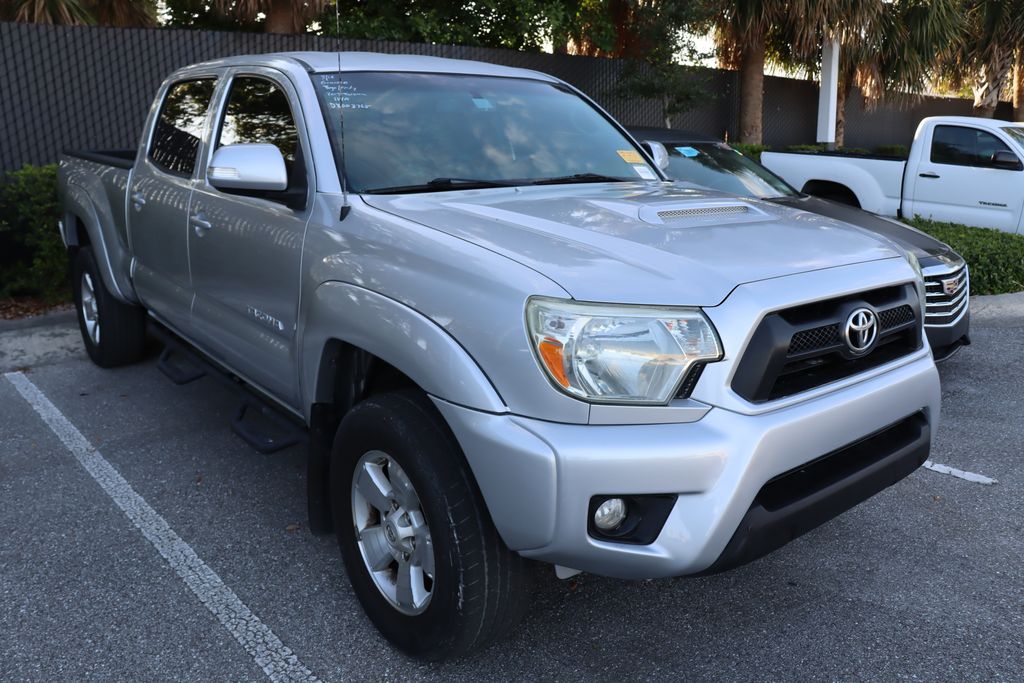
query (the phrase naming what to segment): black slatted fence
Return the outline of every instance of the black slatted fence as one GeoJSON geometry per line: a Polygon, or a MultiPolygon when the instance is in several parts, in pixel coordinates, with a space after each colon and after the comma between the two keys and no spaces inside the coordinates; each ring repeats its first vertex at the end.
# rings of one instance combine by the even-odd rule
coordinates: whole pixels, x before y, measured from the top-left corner
{"type": "MultiPolygon", "coordinates": [[[[54,162],[62,149],[134,148],[151,101],[162,80],[173,70],[184,65],[236,54],[307,50],[338,50],[338,40],[308,35],[294,36],[170,29],[120,29],[96,27],[68,27],[0,23],[0,173],[25,165],[54,162]]],[[[613,93],[624,64],[618,60],[481,48],[343,39],[340,49],[417,54],[484,61],[548,72],[582,89],[626,125],[662,126],[661,104],[647,100],[623,100],[613,93]]],[[[908,143],[918,120],[924,116],[938,114],[970,114],[970,101],[925,97],[910,109],[882,108],[865,112],[856,93],[847,109],[847,145],[869,147],[889,143],[908,143]]],[[[766,77],[764,110],[765,142],[775,148],[814,141],[818,87],[811,81],[766,77]]],[[[738,81],[736,72],[704,68],[697,73],[710,97],[701,106],[674,118],[673,127],[735,139],[738,116],[738,81]]],[[[1005,102],[999,114],[1008,114],[1005,102]]]]}

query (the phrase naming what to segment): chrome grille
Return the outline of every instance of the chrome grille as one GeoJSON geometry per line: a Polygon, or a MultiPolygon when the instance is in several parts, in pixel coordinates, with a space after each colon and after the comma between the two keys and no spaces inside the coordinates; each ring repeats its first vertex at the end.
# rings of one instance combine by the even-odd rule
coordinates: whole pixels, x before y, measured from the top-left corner
{"type": "Polygon", "coordinates": [[[710,206],[660,211],[657,214],[661,220],[669,219],[696,218],[710,216],[740,214],[748,212],[748,207],[744,205],[721,205],[719,206],[710,206]]]}
{"type": "Polygon", "coordinates": [[[926,302],[925,325],[948,325],[958,320],[967,306],[969,297],[969,277],[966,265],[959,268],[942,272],[925,274],[926,302]]]}

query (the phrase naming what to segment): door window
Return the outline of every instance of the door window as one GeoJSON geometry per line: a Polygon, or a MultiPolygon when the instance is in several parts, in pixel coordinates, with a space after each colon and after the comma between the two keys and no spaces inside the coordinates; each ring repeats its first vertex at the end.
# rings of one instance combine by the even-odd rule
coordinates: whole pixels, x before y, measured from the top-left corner
{"type": "Polygon", "coordinates": [[[300,199],[304,205],[306,190],[306,175],[298,132],[286,94],[278,85],[266,79],[255,77],[244,76],[233,79],[216,144],[217,148],[226,145],[250,143],[272,144],[278,148],[284,158],[288,176],[288,188],[282,192],[265,192],[255,193],[262,197],[291,205],[300,199]]]}
{"type": "Polygon", "coordinates": [[[187,177],[193,173],[207,112],[214,91],[215,79],[200,79],[178,82],[170,87],[164,100],[156,123],[149,150],[149,158],[160,168],[170,173],[187,177]]]}
{"type": "Polygon", "coordinates": [[[999,151],[1010,151],[1009,147],[992,134],[979,129],[960,126],[937,126],[933,132],[930,158],[933,163],[991,168],[994,154],[999,151]]]}

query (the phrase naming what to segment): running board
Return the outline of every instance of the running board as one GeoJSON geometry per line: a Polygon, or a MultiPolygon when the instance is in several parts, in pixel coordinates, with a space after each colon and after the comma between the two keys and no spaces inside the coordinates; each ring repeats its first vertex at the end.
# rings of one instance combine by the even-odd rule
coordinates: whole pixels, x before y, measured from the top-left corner
{"type": "Polygon", "coordinates": [[[171,345],[167,345],[162,352],[157,363],[157,368],[176,385],[184,385],[206,376],[207,373],[182,353],[174,353],[179,350],[171,345]],[[177,355],[178,361],[174,362],[177,355]]]}
{"type": "Polygon", "coordinates": [[[230,422],[231,430],[249,446],[261,454],[271,454],[293,446],[308,443],[309,437],[305,426],[250,389],[243,380],[218,366],[162,325],[154,324],[150,326],[152,332],[165,346],[157,364],[158,369],[173,382],[178,385],[183,385],[207,376],[215,379],[239,395],[241,404],[230,422]]]}
{"type": "Polygon", "coordinates": [[[307,434],[265,403],[259,402],[249,397],[245,397],[231,423],[232,431],[256,451],[262,454],[270,454],[306,442],[307,434]]]}

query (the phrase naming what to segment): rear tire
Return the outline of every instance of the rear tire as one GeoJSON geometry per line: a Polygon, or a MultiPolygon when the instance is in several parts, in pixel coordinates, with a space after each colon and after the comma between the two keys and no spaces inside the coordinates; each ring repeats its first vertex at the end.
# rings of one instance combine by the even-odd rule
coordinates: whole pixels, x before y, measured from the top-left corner
{"type": "Polygon", "coordinates": [[[406,391],[372,396],[356,406],[343,418],[334,443],[330,474],[332,510],[340,549],[353,590],[371,621],[385,637],[406,654],[428,661],[464,655],[506,635],[515,627],[528,607],[529,577],[525,560],[505,546],[495,529],[456,440],[432,403],[420,392],[406,391]],[[405,603],[400,589],[403,567],[408,567],[410,578],[405,580],[405,603]]]}
{"type": "Polygon", "coordinates": [[[84,345],[92,361],[101,367],[108,368],[136,362],[142,358],[145,345],[145,311],[140,307],[124,303],[116,299],[107,289],[99,272],[93,253],[89,247],[83,247],[75,254],[72,266],[72,282],[76,311],[84,345]]]}

